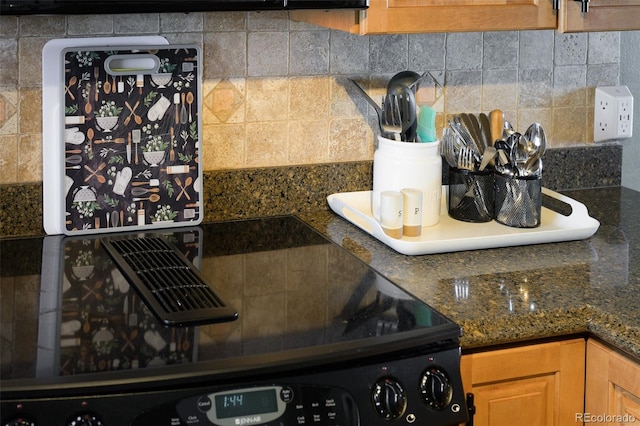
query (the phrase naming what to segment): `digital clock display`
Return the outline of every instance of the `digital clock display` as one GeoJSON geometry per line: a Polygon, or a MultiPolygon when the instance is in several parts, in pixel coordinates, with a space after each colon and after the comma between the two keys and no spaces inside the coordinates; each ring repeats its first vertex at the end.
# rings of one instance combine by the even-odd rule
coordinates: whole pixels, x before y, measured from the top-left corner
{"type": "Polygon", "coordinates": [[[250,415],[272,413],[278,411],[277,395],[275,389],[265,389],[267,390],[248,391],[220,394],[215,395],[215,399],[216,417],[221,419],[226,418],[246,416],[250,415]]]}

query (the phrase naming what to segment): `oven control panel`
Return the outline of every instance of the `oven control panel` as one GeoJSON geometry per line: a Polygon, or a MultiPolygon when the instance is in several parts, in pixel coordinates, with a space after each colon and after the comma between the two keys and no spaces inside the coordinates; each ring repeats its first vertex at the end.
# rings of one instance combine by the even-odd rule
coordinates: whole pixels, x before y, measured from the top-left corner
{"type": "Polygon", "coordinates": [[[207,376],[205,369],[199,377],[191,376],[185,381],[174,383],[160,381],[146,389],[129,382],[111,393],[99,393],[41,398],[5,400],[0,396],[0,426],[149,426],[251,426],[255,425],[284,426],[312,425],[325,426],[367,426],[414,425],[447,426],[466,423],[468,416],[459,368],[460,348],[456,346],[433,351],[406,353],[400,352],[339,363],[330,363],[312,368],[273,371],[259,376],[221,378],[207,376]]]}
{"type": "Polygon", "coordinates": [[[174,403],[167,404],[140,415],[132,422],[131,426],[140,426],[152,424],[165,424],[174,426],[195,424],[200,425],[232,426],[243,425],[306,425],[310,424],[356,426],[360,424],[355,402],[348,392],[334,387],[303,385],[281,386],[268,386],[239,388],[186,398],[174,403]]]}

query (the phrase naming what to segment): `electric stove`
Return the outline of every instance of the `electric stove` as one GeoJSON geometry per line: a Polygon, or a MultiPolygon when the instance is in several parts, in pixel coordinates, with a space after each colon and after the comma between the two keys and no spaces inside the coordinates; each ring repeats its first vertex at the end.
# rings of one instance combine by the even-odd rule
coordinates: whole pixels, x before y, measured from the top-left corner
{"type": "Polygon", "coordinates": [[[105,241],[150,237],[145,233],[73,237],[55,236],[0,240],[2,289],[1,417],[3,425],[310,425],[379,425],[408,424],[451,425],[467,421],[467,411],[460,376],[460,327],[383,276],[297,218],[290,216],[227,222],[153,232],[153,238],[160,238],[181,254],[223,302],[228,315],[209,320],[166,322],[151,308],[147,298],[105,248],[105,241]]]}

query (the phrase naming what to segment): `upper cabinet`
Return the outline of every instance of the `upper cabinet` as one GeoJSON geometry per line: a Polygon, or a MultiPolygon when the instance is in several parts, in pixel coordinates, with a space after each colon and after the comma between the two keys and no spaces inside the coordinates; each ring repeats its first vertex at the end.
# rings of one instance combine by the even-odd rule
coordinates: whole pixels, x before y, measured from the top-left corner
{"type": "Polygon", "coordinates": [[[558,15],[558,28],[559,32],[609,31],[616,30],[635,30],[640,29],[640,0],[589,0],[586,7],[582,1],[568,0],[563,0],[558,15]],[[585,7],[589,8],[585,12],[585,7]]]}
{"type": "Polygon", "coordinates": [[[427,0],[371,0],[369,9],[356,11],[352,10],[314,11],[300,10],[291,12],[292,19],[362,35],[369,34],[385,34],[517,30],[538,29],[556,29],[560,32],[635,30],[640,29],[640,0],[427,0]],[[554,3],[558,9],[554,11],[554,3]]]}
{"type": "Polygon", "coordinates": [[[371,0],[369,9],[361,11],[291,11],[292,19],[341,30],[356,34],[386,34],[442,32],[487,31],[533,29],[554,29],[557,25],[557,13],[553,9],[553,0],[371,0]]]}

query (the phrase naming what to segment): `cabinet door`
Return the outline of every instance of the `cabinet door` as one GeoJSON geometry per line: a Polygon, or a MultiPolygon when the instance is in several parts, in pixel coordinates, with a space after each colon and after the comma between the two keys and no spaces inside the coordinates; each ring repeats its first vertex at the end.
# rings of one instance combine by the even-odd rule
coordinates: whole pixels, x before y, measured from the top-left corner
{"type": "Polygon", "coordinates": [[[581,8],[582,2],[573,0],[562,0],[559,11],[558,28],[558,32],[575,32],[598,31],[627,30],[635,30],[640,29],[640,0],[589,0],[589,12],[583,13],[581,8]]]}
{"type": "Polygon", "coordinates": [[[291,11],[292,19],[360,34],[411,33],[473,31],[486,31],[532,29],[547,29],[556,28],[557,22],[552,0],[370,0],[370,8],[364,11],[291,11]]]}
{"type": "Polygon", "coordinates": [[[461,365],[464,391],[474,393],[476,412],[474,419],[474,426],[509,426],[516,425],[541,426],[575,424],[576,414],[583,411],[585,352],[585,339],[574,339],[565,341],[540,344],[466,355],[462,356],[461,365]]]}
{"type": "Polygon", "coordinates": [[[609,349],[597,341],[590,339],[587,345],[586,393],[585,397],[586,415],[595,416],[594,421],[601,420],[597,417],[607,415],[606,424],[640,425],[640,365],[621,355],[609,349]]]}

